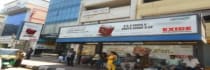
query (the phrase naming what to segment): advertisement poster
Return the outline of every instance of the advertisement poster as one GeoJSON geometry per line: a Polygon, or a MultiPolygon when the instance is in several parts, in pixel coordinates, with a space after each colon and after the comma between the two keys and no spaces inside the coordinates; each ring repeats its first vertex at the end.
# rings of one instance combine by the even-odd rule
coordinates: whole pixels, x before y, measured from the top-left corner
{"type": "Polygon", "coordinates": [[[85,45],[83,46],[82,55],[94,55],[95,53],[96,46],[94,45],[85,45]]]}
{"type": "Polygon", "coordinates": [[[13,42],[15,40],[11,37],[13,36],[0,36],[0,44],[9,44],[13,42]]]}
{"type": "Polygon", "coordinates": [[[103,50],[103,52],[109,53],[110,51],[114,51],[118,53],[121,56],[125,56],[126,53],[129,53],[133,55],[136,54],[140,54],[140,55],[145,53],[146,51],[146,49],[150,49],[151,53],[150,51],[150,56],[151,58],[164,59],[168,59],[170,55],[174,55],[178,57],[179,58],[185,58],[190,55],[193,55],[193,46],[191,45],[104,45],[103,50]]]}
{"type": "Polygon", "coordinates": [[[103,50],[103,52],[109,53],[111,51],[115,51],[116,52],[121,56],[126,56],[126,53],[132,53],[135,46],[136,47],[135,45],[134,45],[104,45],[103,50]]]}
{"type": "Polygon", "coordinates": [[[20,37],[20,40],[30,40],[34,39],[32,40],[36,39],[35,40],[39,39],[39,38],[42,28],[43,25],[42,24],[38,24],[34,23],[26,22],[23,27],[20,37]]]}
{"type": "Polygon", "coordinates": [[[174,55],[178,57],[179,58],[185,58],[190,55],[193,55],[193,46],[191,45],[140,45],[136,47],[135,47],[133,52],[136,53],[140,54],[144,53],[146,47],[147,48],[151,50],[150,55],[150,57],[155,58],[164,59],[168,59],[170,55],[174,55]]]}
{"type": "Polygon", "coordinates": [[[192,15],[190,16],[183,16],[175,17],[163,18],[155,19],[141,20],[131,21],[121,22],[111,23],[101,24],[87,25],[81,26],[67,27],[61,28],[59,38],[73,38],[90,37],[101,37],[120,36],[135,36],[154,35],[161,35],[180,34],[189,34],[198,33],[198,30],[197,25],[198,25],[197,21],[197,17],[196,15],[192,15]]]}

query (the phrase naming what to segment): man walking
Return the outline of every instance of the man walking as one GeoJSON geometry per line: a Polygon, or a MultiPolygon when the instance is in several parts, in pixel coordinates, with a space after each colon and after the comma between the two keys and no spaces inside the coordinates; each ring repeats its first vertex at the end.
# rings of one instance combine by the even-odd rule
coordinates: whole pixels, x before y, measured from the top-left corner
{"type": "Polygon", "coordinates": [[[30,48],[27,50],[26,59],[30,59],[32,52],[33,54],[33,50],[34,49],[30,48]]]}
{"type": "Polygon", "coordinates": [[[75,54],[76,54],[74,50],[72,48],[68,50],[67,53],[67,65],[70,66],[74,66],[74,62],[75,54]]]}

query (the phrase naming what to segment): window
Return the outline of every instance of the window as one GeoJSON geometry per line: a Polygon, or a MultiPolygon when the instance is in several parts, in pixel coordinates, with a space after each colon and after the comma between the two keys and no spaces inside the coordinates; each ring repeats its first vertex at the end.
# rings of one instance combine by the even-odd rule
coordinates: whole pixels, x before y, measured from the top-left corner
{"type": "Polygon", "coordinates": [[[208,16],[203,16],[203,18],[206,23],[210,23],[210,15],[206,15],[208,16]]]}
{"type": "Polygon", "coordinates": [[[82,0],[50,0],[54,2],[51,2],[49,9],[46,22],[48,24],[62,22],[71,21],[77,19],[79,15],[80,5],[80,1],[82,0]]]}
{"type": "Polygon", "coordinates": [[[159,0],[143,0],[144,3],[148,3],[157,1],[161,1],[159,0]]]}

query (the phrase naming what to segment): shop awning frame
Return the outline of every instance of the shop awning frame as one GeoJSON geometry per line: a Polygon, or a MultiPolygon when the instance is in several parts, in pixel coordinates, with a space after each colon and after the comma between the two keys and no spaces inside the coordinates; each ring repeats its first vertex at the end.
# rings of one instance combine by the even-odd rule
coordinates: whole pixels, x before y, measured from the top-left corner
{"type": "Polygon", "coordinates": [[[203,40],[200,38],[202,37],[201,34],[187,34],[185,35],[169,35],[153,36],[130,36],[114,37],[96,37],[80,38],[60,38],[56,40],[56,42],[61,43],[72,43],[70,42],[75,43],[90,42],[141,42],[146,41],[150,42],[151,40],[151,42],[158,41],[173,41],[171,42],[180,41],[199,41],[203,40]]]}

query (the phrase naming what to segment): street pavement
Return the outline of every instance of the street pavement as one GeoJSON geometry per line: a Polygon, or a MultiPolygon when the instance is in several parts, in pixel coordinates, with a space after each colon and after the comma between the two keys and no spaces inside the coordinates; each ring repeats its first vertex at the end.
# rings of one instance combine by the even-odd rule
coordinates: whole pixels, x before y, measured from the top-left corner
{"type": "MultiPolygon", "coordinates": [[[[53,69],[57,68],[57,70],[97,70],[97,69],[89,67],[88,65],[76,65],[73,67],[67,66],[67,65],[63,63],[59,63],[56,57],[57,56],[43,56],[39,57],[33,57],[29,60],[23,60],[22,64],[26,66],[28,68],[33,68],[35,70],[42,69],[46,70],[51,69],[55,70],[53,69]],[[34,67],[38,67],[39,68],[34,68],[34,67]]],[[[105,69],[100,69],[103,70],[105,69]]]]}
{"type": "Polygon", "coordinates": [[[1,69],[4,70],[30,70],[32,69],[18,67],[17,68],[13,68],[1,69]]]}

